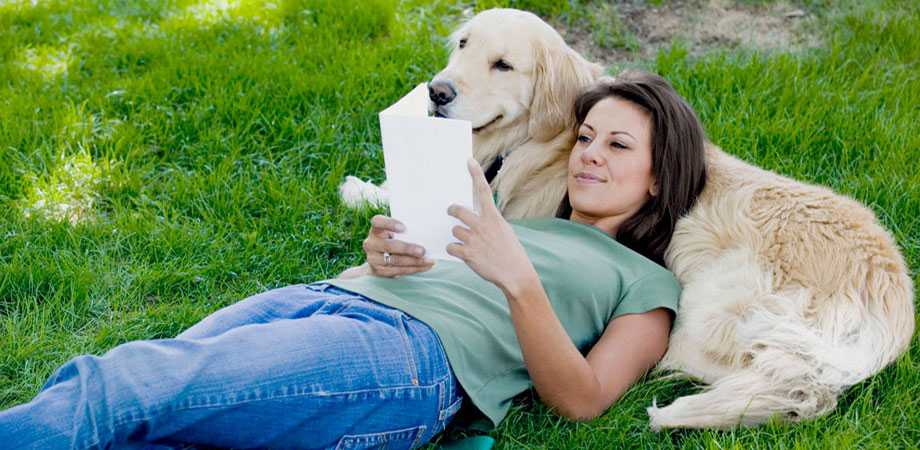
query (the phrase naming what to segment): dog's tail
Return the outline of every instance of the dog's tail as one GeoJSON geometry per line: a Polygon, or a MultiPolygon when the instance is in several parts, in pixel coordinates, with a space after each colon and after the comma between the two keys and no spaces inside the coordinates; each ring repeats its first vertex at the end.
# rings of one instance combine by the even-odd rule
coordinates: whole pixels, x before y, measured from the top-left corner
{"type": "Polygon", "coordinates": [[[823,310],[819,321],[808,308],[816,303],[807,290],[782,294],[768,293],[755,303],[756,307],[736,328],[736,336],[746,350],[742,356],[743,368],[716,381],[702,393],[680,398],[665,408],[649,407],[648,411],[653,429],[682,427],[699,428],[726,428],[738,425],[757,425],[777,415],[779,419],[796,421],[821,416],[833,410],[842,391],[876,373],[893,361],[908,347],[914,328],[914,316],[912,286],[906,273],[889,274],[888,278],[879,277],[868,291],[876,295],[872,302],[853,297],[824,300],[833,306],[833,314],[823,310]]]}

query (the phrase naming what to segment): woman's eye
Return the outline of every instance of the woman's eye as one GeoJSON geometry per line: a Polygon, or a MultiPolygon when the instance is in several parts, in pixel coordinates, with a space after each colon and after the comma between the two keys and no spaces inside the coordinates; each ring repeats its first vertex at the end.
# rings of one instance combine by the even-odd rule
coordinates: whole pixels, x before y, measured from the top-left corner
{"type": "Polygon", "coordinates": [[[462,49],[466,46],[467,42],[467,39],[464,38],[459,41],[459,48],[462,49]]]}
{"type": "Polygon", "coordinates": [[[628,148],[624,145],[618,142],[613,142],[612,141],[611,146],[617,149],[625,149],[628,148]]]}
{"type": "Polygon", "coordinates": [[[588,136],[584,135],[580,135],[577,137],[577,141],[580,142],[584,143],[588,143],[590,142],[590,138],[588,136]]]}
{"type": "Polygon", "coordinates": [[[513,70],[513,67],[505,61],[503,59],[499,59],[495,63],[494,62],[492,67],[497,70],[505,72],[505,71],[509,71],[513,70]]]}

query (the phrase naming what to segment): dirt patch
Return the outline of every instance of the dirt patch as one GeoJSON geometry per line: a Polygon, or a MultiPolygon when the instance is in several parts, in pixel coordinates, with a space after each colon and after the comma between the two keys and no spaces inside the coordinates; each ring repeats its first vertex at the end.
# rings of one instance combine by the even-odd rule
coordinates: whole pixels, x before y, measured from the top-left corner
{"type": "Polygon", "coordinates": [[[659,6],[644,1],[609,2],[593,2],[566,18],[551,21],[571,46],[590,59],[607,65],[652,58],[662,47],[669,47],[673,41],[681,41],[693,56],[720,49],[745,49],[794,51],[820,46],[821,42],[814,30],[814,14],[805,7],[787,2],[777,2],[759,5],[726,0],[666,0],[659,6]]]}

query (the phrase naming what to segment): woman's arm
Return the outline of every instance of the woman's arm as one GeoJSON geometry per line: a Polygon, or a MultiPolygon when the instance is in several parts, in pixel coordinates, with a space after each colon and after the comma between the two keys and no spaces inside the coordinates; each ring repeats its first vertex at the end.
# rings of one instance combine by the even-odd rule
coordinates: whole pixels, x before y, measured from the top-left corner
{"type": "Polygon", "coordinates": [[[671,322],[670,314],[662,309],[618,317],[609,323],[604,333],[586,358],[581,355],[555,314],[534,268],[513,230],[491,201],[491,191],[477,163],[471,161],[469,166],[481,212],[477,214],[462,206],[452,205],[447,212],[467,225],[454,227],[453,234],[460,242],[447,245],[448,253],[462,259],[472,270],[501,289],[507,298],[513,322],[528,372],[541,399],[563,416],[576,420],[590,419],[602,413],[637,379],[656,363],[666,350],[671,322]]]}
{"type": "Polygon", "coordinates": [[[590,420],[600,415],[624,393],[633,383],[657,363],[666,351],[671,323],[671,314],[661,307],[645,313],[621,315],[610,322],[602,336],[585,359],[574,345],[555,314],[539,280],[516,292],[506,292],[515,329],[527,369],[541,400],[561,415],[574,420],[590,420]]]}

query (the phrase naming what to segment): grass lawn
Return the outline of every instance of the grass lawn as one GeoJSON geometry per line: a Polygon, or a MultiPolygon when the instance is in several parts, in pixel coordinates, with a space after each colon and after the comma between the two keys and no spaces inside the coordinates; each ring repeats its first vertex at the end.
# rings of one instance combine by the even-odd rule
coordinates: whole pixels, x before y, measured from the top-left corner
{"type": "MultiPolygon", "coordinates": [[[[100,353],[127,340],[172,337],[216,309],[268,288],[326,278],[363,260],[360,245],[374,210],[349,211],[338,200],[337,187],[346,173],[382,180],[383,164],[376,113],[446,63],[443,39],[470,4],[444,1],[348,0],[201,1],[187,0],[0,0],[0,410],[31,399],[54,368],[80,353],[100,353]]],[[[814,15],[821,46],[796,52],[731,50],[692,54],[679,40],[640,64],[669,78],[697,109],[712,141],[744,159],[798,179],[828,185],[871,206],[901,246],[919,285],[920,249],[920,4],[907,1],[836,2],[816,0],[800,5],[814,15]]],[[[495,434],[498,448],[916,448],[920,443],[920,345],[915,339],[909,352],[886,371],[848,390],[834,414],[802,424],[772,424],[751,430],[650,432],[644,409],[655,399],[663,405],[696,389],[690,382],[645,379],[602,417],[590,423],[570,423],[553,415],[525,394],[495,434]]],[[[582,1],[509,0],[479,2],[531,8],[562,21],[577,20],[582,1]]]]}

